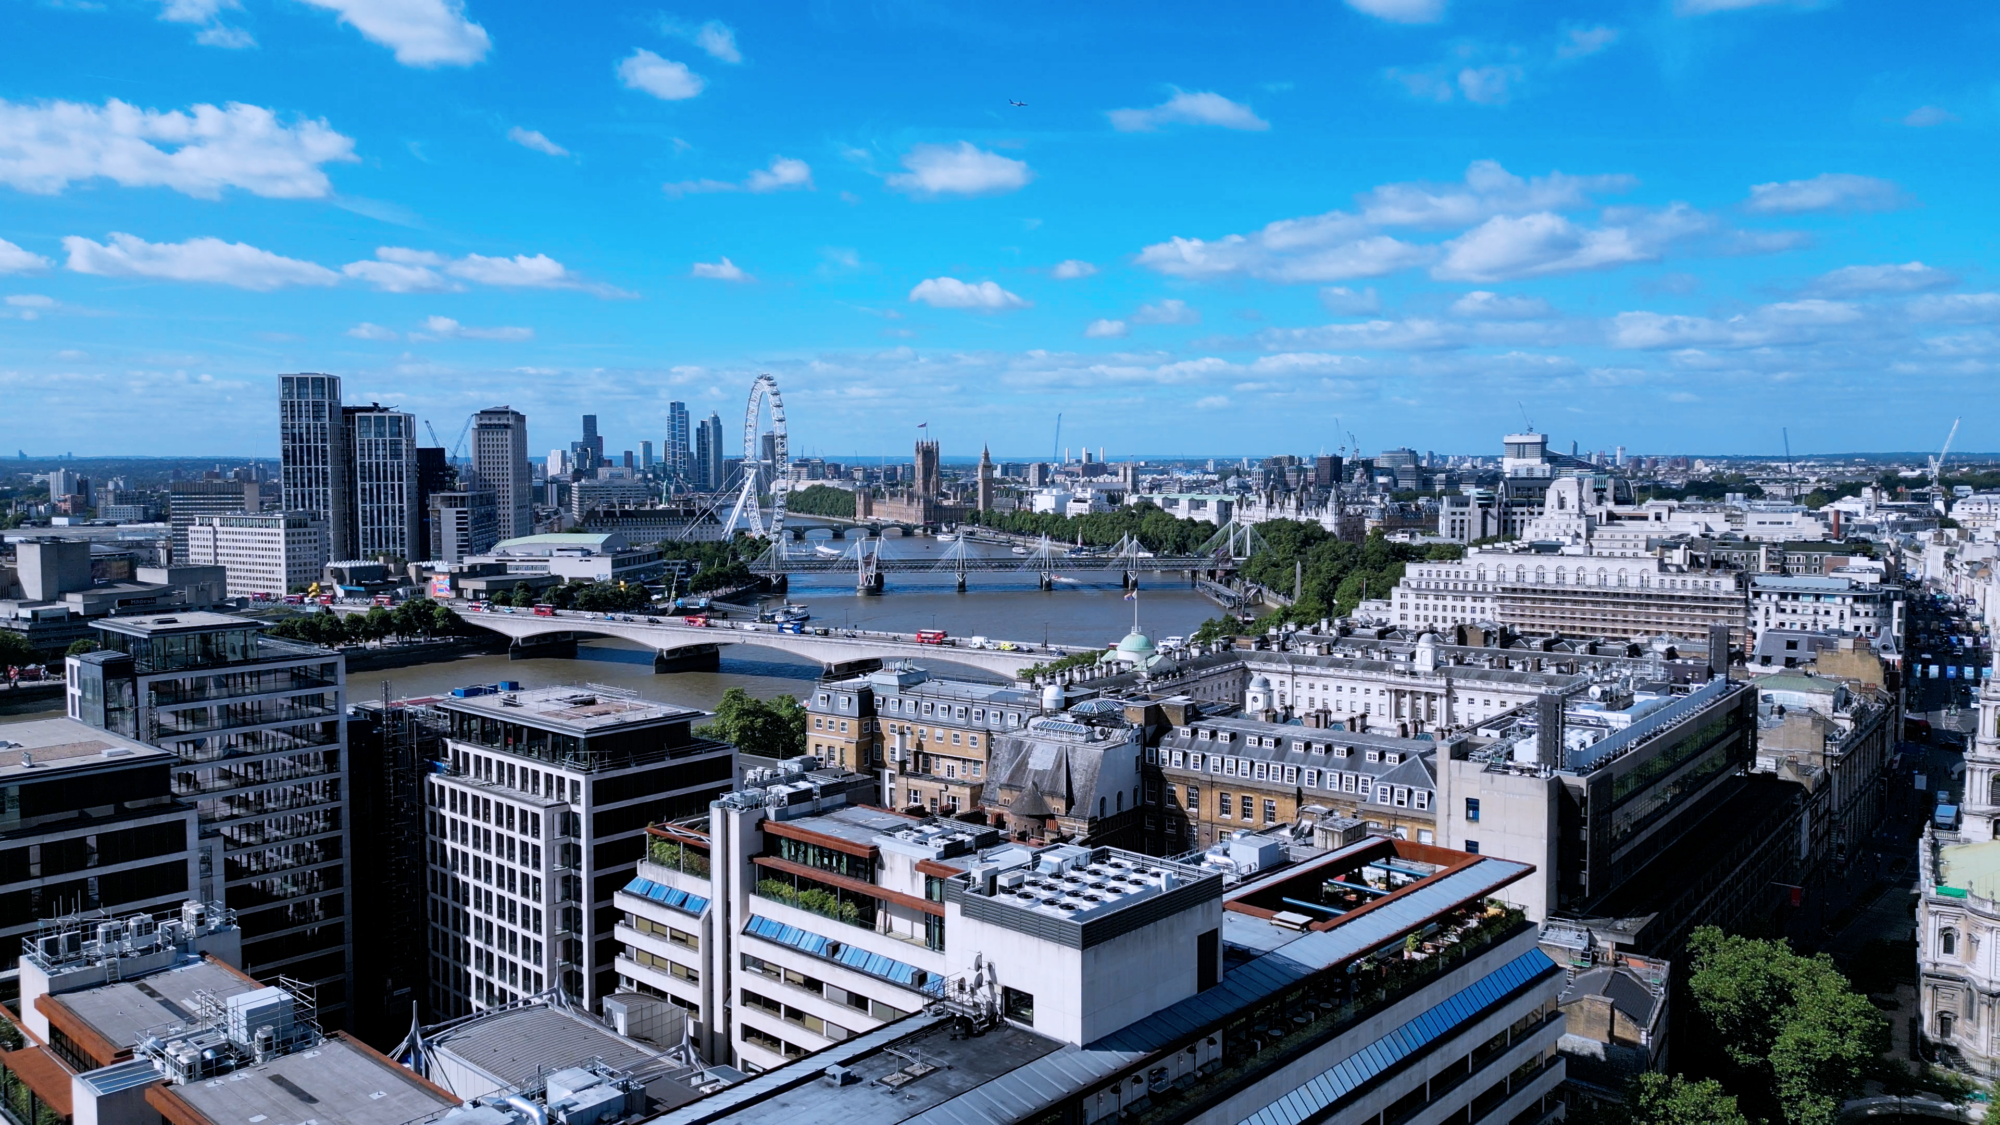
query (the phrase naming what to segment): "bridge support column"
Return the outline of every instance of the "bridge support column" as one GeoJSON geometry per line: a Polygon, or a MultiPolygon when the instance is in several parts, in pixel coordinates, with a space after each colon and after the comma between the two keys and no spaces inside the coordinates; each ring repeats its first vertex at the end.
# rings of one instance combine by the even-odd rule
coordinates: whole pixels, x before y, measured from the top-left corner
{"type": "Polygon", "coordinates": [[[805,538],[804,529],[800,528],[790,528],[785,530],[793,542],[803,542],[805,538]]]}
{"type": "Polygon", "coordinates": [[[881,572],[877,572],[872,575],[862,579],[857,584],[857,592],[863,595],[878,595],[882,593],[885,587],[884,576],[881,572]]]}
{"type": "Polygon", "coordinates": [[[719,645],[697,645],[666,651],[656,651],[654,659],[654,670],[656,674],[693,671],[714,672],[719,670],[719,645]]]}
{"type": "Polygon", "coordinates": [[[574,659],[577,655],[577,639],[573,634],[557,633],[515,639],[509,644],[508,655],[510,660],[554,658],[574,659]]]}
{"type": "Polygon", "coordinates": [[[1045,571],[1039,576],[1038,583],[1039,589],[1045,592],[1053,590],[1055,584],[1052,572],[1045,571]]]}
{"type": "Polygon", "coordinates": [[[956,590],[960,593],[965,593],[967,589],[967,579],[965,573],[962,571],[957,574],[956,581],[956,590]]]}
{"type": "Polygon", "coordinates": [[[831,538],[838,540],[845,540],[847,529],[841,526],[836,526],[831,529],[830,534],[831,538]]]}

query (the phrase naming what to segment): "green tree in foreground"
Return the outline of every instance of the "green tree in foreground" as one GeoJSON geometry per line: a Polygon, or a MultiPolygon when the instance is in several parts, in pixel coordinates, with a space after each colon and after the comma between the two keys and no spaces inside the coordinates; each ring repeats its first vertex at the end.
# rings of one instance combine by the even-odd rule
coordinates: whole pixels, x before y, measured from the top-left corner
{"type": "Polygon", "coordinates": [[[1868,1067],[1887,1046],[1887,1025],[1878,1010],[1852,987],[1827,956],[1802,957],[1781,941],[1725,935],[1715,927],[1701,927],[1690,936],[1688,988],[1700,1018],[1713,1032],[1712,1041],[1740,1080],[1729,1085],[1754,1104],[1765,1100],[1792,1125],[1831,1125],[1841,1103],[1859,1093],[1868,1067]]]}
{"type": "Polygon", "coordinates": [[[65,656],[78,656],[97,651],[102,647],[97,641],[86,638],[73,642],[65,652],[65,656]]]}
{"type": "Polygon", "coordinates": [[[734,745],[742,753],[776,759],[795,757],[804,752],[808,714],[793,696],[782,695],[768,701],[759,699],[740,688],[729,688],[716,705],[714,721],[696,729],[696,734],[734,745]]]}
{"type": "Polygon", "coordinates": [[[1725,1093],[1721,1083],[1713,1079],[1692,1080],[1680,1075],[1670,1076],[1657,1073],[1639,1075],[1626,1094],[1629,1125],[1749,1125],[1749,1121],[1739,1109],[1736,1098],[1725,1093]]]}
{"type": "Polygon", "coordinates": [[[42,659],[40,652],[21,634],[10,630],[0,629],[0,666],[40,663],[42,659]]]}

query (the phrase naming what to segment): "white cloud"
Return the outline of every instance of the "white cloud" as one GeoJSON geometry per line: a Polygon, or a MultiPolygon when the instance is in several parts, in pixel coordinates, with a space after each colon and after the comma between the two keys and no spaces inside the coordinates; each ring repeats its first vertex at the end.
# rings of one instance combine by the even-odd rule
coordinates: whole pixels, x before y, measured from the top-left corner
{"type": "Polygon", "coordinates": [[[755,193],[764,193],[802,187],[810,189],[814,186],[809,165],[801,160],[779,156],[774,156],[768,168],[753,171],[746,180],[745,190],[755,193]]]}
{"type": "Polygon", "coordinates": [[[1925,105],[1914,110],[1902,119],[1902,123],[1908,126],[1921,128],[1937,126],[1958,120],[1957,116],[1939,106],[1925,105]]]}
{"type": "Polygon", "coordinates": [[[362,322],[347,330],[345,334],[354,338],[373,341],[392,341],[401,338],[398,333],[386,327],[368,322],[362,322]]]}
{"type": "Polygon", "coordinates": [[[411,339],[439,338],[448,339],[469,339],[518,342],[530,339],[535,335],[530,327],[478,327],[462,325],[454,319],[435,315],[427,318],[423,324],[423,334],[411,333],[411,339]]]}
{"type": "Polygon", "coordinates": [[[908,299],[912,302],[922,302],[937,308],[955,308],[989,312],[1028,307],[1031,303],[990,281],[972,284],[950,277],[939,277],[921,281],[910,292],[908,299]]]}
{"type": "Polygon", "coordinates": [[[1357,291],[1343,286],[1331,286],[1320,289],[1319,295],[1322,306],[1335,315],[1364,315],[1379,312],[1381,305],[1376,289],[1372,287],[1357,291]]]}
{"type": "Polygon", "coordinates": [[[1800,0],[1677,0],[1674,6],[1677,13],[1683,15],[1704,15],[1727,11],[1737,11],[1763,7],[1776,7],[1780,6],[1800,8],[1812,6],[1800,0]]]}
{"type": "Polygon", "coordinates": [[[1824,173],[1811,179],[1753,185],[1744,206],[1751,212],[1785,214],[1832,210],[1879,210],[1901,206],[1906,200],[1901,190],[1892,181],[1847,173],[1824,173]]]}
{"type": "Polygon", "coordinates": [[[1143,305],[1131,316],[1131,322],[1135,324],[1195,325],[1200,323],[1201,317],[1199,311],[1188,307],[1184,301],[1179,299],[1166,299],[1157,304],[1143,305]]]}
{"type": "Polygon", "coordinates": [[[1430,248],[1403,242],[1388,236],[1350,237],[1357,227],[1350,217],[1337,214],[1312,219],[1279,221],[1252,236],[1232,235],[1212,241],[1179,237],[1141,249],[1138,264],[1169,275],[1195,279],[1215,278],[1239,274],[1280,282],[1324,282],[1379,276],[1430,261],[1435,254],[1430,248]]]}
{"type": "Polygon", "coordinates": [[[1865,315],[1857,306],[1843,302],[1812,299],[1767,305],[1726,319],[1638,312],[1619,313],[1607,327],[1607,342],[1616,348],[1640,350],[1699,347],[1760,348],[1786,344],[1814,343],[1864,325],[1865,315]]]}
{"type": "Polygon", "coordinates": [[[1556,48],[1556,57],[1560,59],[1570,59],[1586,57],[1598,53],[1616,43],[1622,33],[1617,29],[1600,25],[1594,27],[1566,29],[1562,40],[1556,48]]]}
{"type": "Polygon", "coordinates": [[[0,238],[0,274],[31,272],[47,268],[50,263],[47,258],[24,249],[8,241],[0,238]]]}
{"type": "Polygon", "coordinates": [[[955,145],[917,144],[903,157],[901,163],[909,171],[888,176],[886,183],[894,189],[920,195],[980,195],[1014,191],[1024,187],[1034,175],[1025,162],[980,149],[963,140],[955,145]]]}
{"type": "Polygon", "coordinates": [[[1391,22],[1409,24],[1425,24],[1439,22],[1444,17],[1446,5],[1444,0],[1346,0],[1349,6],[1358,12],[1391,22]]]}
{"type": "Polygon", "coordinates": [[[695,262],[690,271],[690,277],[740,283],[755,281],[753,277],[732,262],[728,257],[724,256],[716,263],[695,262]]]}
{"type": "Polygon", "coordinates": [[[465,288],[458,281],[508,288],[552,288],[589,290],[600,296],[628,296],[613,287],[590,283],[545,254],[498,257],[470,254],[455,260],[433,252],[399,247],[378,247],[375,260],[350,263],[341,268],[346,275],[367,282],[383,291],[400,293],[457,291],[465,288]]]}
{"type": "Polygon", "coordinates": [[[810,167],[805,161],[775,155],[767,168],[753,170],[742,184],[710,179],[674,182],[663,185],[663,190],[676,199],[691,194],[722,193],[741,191],[764,193],[800,188],[815,190],[810,167]]]}
{"type": "Polygon", "coordinates": [[[255,39],[245,30],[224,25],[220,21],[220,13],[225,10],[242,10],[237,0],[164,0],[160,17],[161,21],[200,25],[195,40],[205,45],[234,49],[255,46],[255,39]]]}
{"type": "Polygon", "coordinates": [[[1128,335],[1128,326],[1125,321],[1114,319],[1094,319],[1086,326],[1084,334],[1087,338],[1118,338],[1128,335]]]}
{"type": "Polygon", "coordinates": [[[6,304],[13,307],[39,309],[56,307],[57,301],[45,295],[35,294],[17,294],[8,296],[4,299],[6,304]]]}
{"type": "Polygon", "coordinates": [[[1485,105],[1503,105],[1509,101],[1514,87],[1524,79],[1526,73],[1521,66],[1509,64],[1493,64],[1484,66],[1463,68],[1457,74],[1455,80],[1461,94],[1470,102],[1485,105]]]}
{"type": "Polygon", "coordinates": [[[285,257],[242,243],[227,243],[212,237],[190,239],[181,243],[149,243],[128,233],[111,233],[108,246],[76,235],[63,238],[69,271],[92,275],[222,284],[264,292],[292,285],[333,286],[341,275],[315,263],[285,257]]]}
{"type": "Polygon", "coordinates": [[[1109,111],[1108,116],[1115,130],[1129,132],[1153,131],[1162,125],[1175,123],[1216,126],[1235,130],[1262,131],[1270,129],[1269,123],[1260,118],[1246,105],[1211,92],[1178,91],[1160,106],[1144,109],[1120,109],[1109,111]]]}
{"type": "Polygon", "coordinates": [[[492,44],[484,28],[466,19],[461,0],[304,0],[308,4],[330,10],[372,42],[392,49],[398,62],[406,66],[470,65],[482,60],[492,44]]]}
{"type": "Polygon", "coordinates": [[[348,276],[369,283],[379,290],[396,293],[457,291],[464,289],[462,285],[443,276],[437,270],[447,262],[444,257],[434,253],[395,247],[379,247],[376,252],[376,260],[352,262],[342,267],[342,272],[348,276]]]}
{"type": "Polygon", "coordinates": [[[481,284],[505,287],[552,288],[574,288],[582,286],[579,279],[558,262],[543,254],[533,256],[491,257],[475,254],[470,254],[446,267],[447,271],[454,276],[481,284]]]}
{"type": "Polygon", "coordinates": [[[1876,293],[1907,293],[1945,287],[1957,283],[1957,277],[1947,271],[1928,266],[1918,260],[1902,264],[1858,265],[1845,267],[1828,272],[1814,281],[1810,287],[1814,292],[1838,296],[1860,295],[1876,293]]]}
{"type": "Polygon", "coordinates": [[[1431,272],[1437,279],[1486,282],[1610,267],[1657,259],[1670,243],[1712,230],[1713,221],[1684,205],[1677,204],[1656,212],[1614,208],[1606,212],[1607,225],[1594,229],[1582,227],[1555,213],[1542,212],[1521,216],[1496,216],[1461,236],[1444,243],[1445,257],[1431,272]]]}
{"type": "Polygon", "coordinates": [[[1924,296],[1911,301],[1909,307],[1911,314],[1920,320],[1932,322],[1963,323],[1986,323],[2000,321],[2000,293],[1978,293],[1924,296]]]}
{"type": "Polygon", "coordinates": [[[1058,263],[1051,271],[1051,276],[1058,280],[1071,280],[1084,278],[1099,273],[1098,267],[1087,261],[1072,259],[1058,263]]]}
{"type": "Polygon", "coordinates": [[[622,84],[628,88],[643,91],[663,100],[673,101],[690,99],[700,94],[706,82],[682,63],[665,59],[648,50],[641,48],[619,63],[618,72],[622,84]]]}
{"type": "Polygon", "coordinates": [[[553,156],[561,157],[570,155],[569,151],[551,140],[538,130],[531,130],[516,126],[508,132],[508,139],[521,146],[553,156]]]}
{"type": "Polygon", "coordinates": [[[1538,298],[1503,295],[1488,291],[1471,291],[1452,303],[1451,311],[1462,317],[1481,320],[1521,320],[1553,316],[1554,310],[1546,301],[1538,298]]]}
{"type": "Polygon", "coordinates": [[[732,29],[718,20],[711,20],[701,26],[694,35],[695,44],[714,59],[730,64],[741,64],[742,58],[732,29]]]}
{"type": "Polygon", "coordinates": [[[1469,342],[1466,333],[1451,325],[1428,319],[1374,320],[1356,323],[1285,329],[1269,329],[1257,334],[1259,343],[1270,349],[1317,348],[1352,348],[1378,350],[1424,351],[1459,348],[1469,342]]]}
{"type": "Polygon", "coordinates": [[[333,130],[324,119],[303,119],[287,126],[269,109],[234,102],[222,108],[201,103],[185,111],[153,112],[114,99],[101,106],[59,101],[29,104],[0,101],[0,182],[34,194],[55,194],[76,182],[102,177],[128,187],[166,187],[196,197],[214,199],[230,186],[271,198],[323,198],[333,191],[322,164],[355,161],[353,140],[333,130]]]}

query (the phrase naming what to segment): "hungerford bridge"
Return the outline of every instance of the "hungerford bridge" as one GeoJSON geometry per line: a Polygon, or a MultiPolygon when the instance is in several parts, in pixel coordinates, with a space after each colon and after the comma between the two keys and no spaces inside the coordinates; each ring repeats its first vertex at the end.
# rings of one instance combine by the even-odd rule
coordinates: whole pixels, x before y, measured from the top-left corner
{"type": "Polygon", "coordinates": [[[1105,549],[1071,548],[1044,538],[1021,554],[990,556],[972,554],[963,535],[938,557],[901,559],[882,557],[880,537],[857,540],[841,551],[819,546],[807,554],[777,537],[751,567],[754,572],[772,579],[794,574],[853,574],[859,591],[880,592],[889,573],[955,575],[959,591],[965,590],[969,573],[1035,575],[1041,588],[1052,589],[1058,574],[1120,576],[1123,587],[1137,587],[1140,574],[1184,573],[1192,580],[1237,570],[1259,543],[1253,527],[1232,522],[1222,528],[1193,555],[1158,555],[1146,550],[1130,534],[1105,549]]]}

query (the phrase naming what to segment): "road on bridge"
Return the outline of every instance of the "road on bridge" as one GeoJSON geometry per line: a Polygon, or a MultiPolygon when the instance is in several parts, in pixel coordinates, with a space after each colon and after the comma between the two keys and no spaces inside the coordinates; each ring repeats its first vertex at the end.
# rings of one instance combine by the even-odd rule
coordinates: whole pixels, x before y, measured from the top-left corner
{"type": "Polygon", "coordinates": [[[958,664],[1016,678],[1028,667],[1075,653],[1100,650],[1057,645],[1016,647],[1013,651],[975,647],[948,638],[944,644],[919,643],[909,634],[854,629],[783,632],[770,623],[707,619],[707,625],[690,625],[686,617],[554,610],[539,614],[516,606],[474,610],[467,602],[446,603],[463,621],[522,642],[538,637],[573,637],[578,634],[611,637],[648,647],[664,656],[680,650],[710,648],[726,644],[756,645],[785,651],[816,660],[829,669],[870,661],[918,660],[958,664]]]}

